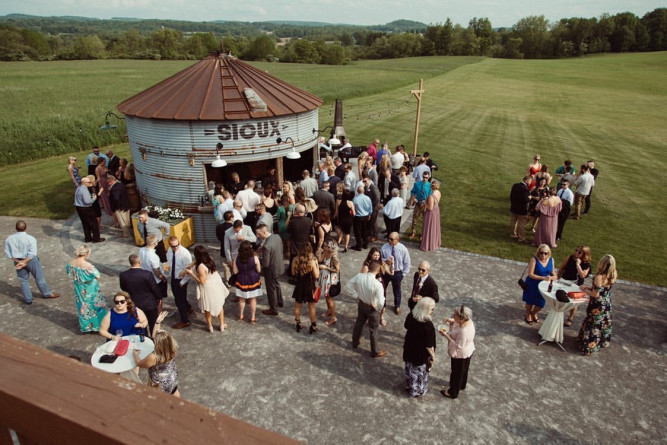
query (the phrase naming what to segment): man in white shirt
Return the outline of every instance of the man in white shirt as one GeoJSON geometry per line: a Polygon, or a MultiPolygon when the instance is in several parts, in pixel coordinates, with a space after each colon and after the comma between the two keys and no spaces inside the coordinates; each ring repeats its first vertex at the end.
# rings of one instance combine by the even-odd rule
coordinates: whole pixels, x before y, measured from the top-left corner
{"type": "Polygon", "coordinates": [[[405,156],[401,153],[400,149],[400,145],[396,147],[396,152],[391,157],[391,163],[392,173],[396,175],[400,174],[400,169],[403,165],[405,161],[405,156]]]}
{"type": "Polygon", "coordinates": [[[156,247],[158,243],[157,235],[152,233],[147,235],[146,240],[146,246],[141,248],[139,251],[139,255],[141,262],[142,269],[146,270],[152,273],[155,280],[160,290],[163,300],[167,295],[167,279],[160,259],[156,251],[156,247]]]}
{"type": "Polygon", "coordinates": [[[192,256],[186,248],[180,245],[179,239],[175,236],[170,236],[169,241],[170,248],[167,253],[168,269],[168,274],[170,278],[172,292],[174,296],[175,303],[180,315],[181,321],[173,326],[174,329],[180,329],[190,326],[189,315],[194,312],[187,299],[187,287],[190,275],[186,273],[186,269],[192,264],[192,256]]]}
{"type": "Polygon", "coordinates": [[[346,189],[349,190],[356,190],[356,187],[357,179],[355,175],[352,170],[352,166],[350,163],[346,163],[348,164],[345,164],[345,172],[344,181],[343,181],[346,189]]]}
{"type": "Polygon", "coordinates": [[[256,218],[255,206],[261,202],[261,197],[254,190],[255,183],[254,180],[248,180],[244,189],[238,192],[235,199],[242,202],[243,209],[246,213],[243,222],[254,230],[256,218]]]}
{"type": "Polygon", "coordinates": [[[347,282],[346,289],[349,295],[358,299],[358,313],[353,332],[352,341],[352,347],[356,349],[359,345],[360,338],[364,326],[368,321],[370,336],[371,357],[378,358],[386,355],[386,350],[377,350],[377,331],[380,321],[380,312],[384,305],[385,299],[382,285],[376,278],[376,274],[380,271],[381,265],[379,261],[371,261],[368,267],[368,273],[359,273],[347,282]]]}
{"type": "Polygon", "coordinates": [[[389,274],[384,275],[384,279],[386,283],[391,282],[394,296],[395,310],[396,315],[400,315],[400,308],[402,296],[401,286],[403,278],[409,274],[411,266],[411,258],[408,250],[403,244],[399,242],[400,238],[398,232],[391,232],[388,237],[388,242],[383,245],[381,249],[381,255],[382,259],[388,266],[394,270],[393,275],[389,274]]]}
{"type": "Polygon", "coordinates": [[[238,249],[242,241],[248,241],[252,243],[255,243],[257,239],[255,234],[254,234],[249,226],[243,224],[243,222],[238,220],[233,222],[233,226],[226,231],[224,244],[225,252],[225,258],[229,261],[228,266],[233,270],[233,264],[238,254],[238,249]]]}
{"type": "Polygon", "coordinates": [[[303,189],[307,198],[312,197],[313,193],[318,190],[318,184],[315,179],[311,178],[309,170],[303,170],[302,175],[302,180],[299,184],[303,189]]]}
{"type": "Polygon", "coordinates": [[[574,213],[572,217],[574,219],[579,219],[581,214],[581,208],[590,192],[595,182],[594,176],[590,173],[590,167],[586,164],[581,165],[581,175],[576,179],[575,186],[576,184],[575,204],[574,213]]]}
{"type": "Polygon", "coordinates": [[[388,235],[393,232],[400,232],[401,221],[404,210],[405,204],[402,198],[400,198],[400,189],[394,188],[391,192],[391,198],[383,208],[383,217],[388,235]]]}

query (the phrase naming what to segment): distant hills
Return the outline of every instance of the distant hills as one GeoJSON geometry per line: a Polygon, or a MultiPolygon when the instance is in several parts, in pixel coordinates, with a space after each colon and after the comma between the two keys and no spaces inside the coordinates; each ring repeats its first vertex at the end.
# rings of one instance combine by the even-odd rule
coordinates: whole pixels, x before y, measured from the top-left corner
{"type": "Polygon", "coordinates": [[[274,21],[246,22],[222,19],[210,21],[199,22],[175,20],[149,19],[143,19],[127,17],[114,17],[110,19],[104,19],[74,16],[37,16],[25,14],[10,14],[0,17],[0,24],[4,24],[51,34],[68,33],[91,33],[101,34],[122,32],[132,28],[143,33],[149,33],[162,26],[168,27],[183,32],[211,32],[225,34],[250,36],[270,32],[276,32],[281,35],[285,29],[304,28],[344,28],[351,32],[358,30],[368,30],[389,33],[400,33],[408,31],[421,32],[427,28],[427,24],[409,20],[397,20],[381,25],[356,25],[341,23],[334,23],[315,21],[274,21]]]}

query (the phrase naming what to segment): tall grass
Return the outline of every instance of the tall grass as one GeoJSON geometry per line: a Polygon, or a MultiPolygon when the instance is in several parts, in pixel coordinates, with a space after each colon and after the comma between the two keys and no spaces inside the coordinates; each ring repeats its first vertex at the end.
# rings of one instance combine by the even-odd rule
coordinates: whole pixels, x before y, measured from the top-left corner
{"type": "MultiPolygon", "coordinates": [[[[615,254],[622,278],[667,286],[667,272],[660,266],[667,246],[660,226],[667,218],[667,209],[661,196],[666,181],[661,177],[667,162],[667,100],[667,53],[643,53],[560,60],[526,60],[522,61],[470,58],[427,58],[361,62],[341,67],[276,64],[259,64],[262,68],[329,101],[320,111],[320,127],[332,124],[331,100],[343,97],[346,118],[343,126],[354,145],[366,145],[375,135],[395,146],[401,142],[412,148],[416,103],[409,91],[416,88],[420,77],[425,78],[418,151],[429,150],[441,168],[434,176],[443,181],[442,218],[443,242],[446,247],[524,261],[528,261],[535,249],[508,241],[509,187],[520,180],[535,153],[554,170],[566,157],[578,164],[593,158],[601,172],[594,191],[592,213],[581,220],[568,222],[555,258],[560,263],[579,243],[592,246],[595,260],[605,253],[615,254]]],[[[48,108],[54,123],[85,118],[92,122],[84,145],[61,145],[66,153],[74,153],[85,147],[77,156],[82,159],[95,138],[105,110],[190,64],[185,62],[94,61],[45,64],[0,64],[0,77],[2,93],[23,88],[23,104],[14,96],[12,106],[20,112],[11,116],[12,124],[1,128],[25,128],[12,136],[26,145],[33,133],[39,134],[48,108]],[[25,84],[21,79],[16,70],[34,79],[25,84]],[[52,81],[59,87],[45,90],[45,85],[52,81]],[[109,85],[98,90],[90,85],[109,85]]],[[[47,157],[57,152],[45,149],[38,160],[0,169],[0,214],[62,218],[71,214],[71,185],[65,170],[66,156],[47,157]]],[[[126,155],[126,144],[115,149],[126,155]]],[[[122,129],[113,137],[122,139],[122,129]]]]}

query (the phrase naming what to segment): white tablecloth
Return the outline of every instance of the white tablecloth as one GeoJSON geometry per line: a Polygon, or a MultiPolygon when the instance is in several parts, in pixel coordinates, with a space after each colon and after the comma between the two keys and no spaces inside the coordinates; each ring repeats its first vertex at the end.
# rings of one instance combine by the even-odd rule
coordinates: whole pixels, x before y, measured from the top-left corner
{"type": "Polygon", "coordinates": [[[144,336],[144,342],[140,342],[140,335],[129,335],[122,338],[131,341],[129,349],[125,355],[117,357],[114,363],[99,363],[100,357],[106,354],[112,354],[117,342],[113,341],[107,342],[99,346],[93,354],[91,358],[91,365],[94,367],[110,373],[122,373],[134,369],[136,366],[132,350],[133,346],[133,342],[139,346],[139,357],[142,359],[148,356],[154,349],[154,342],[149,338],[144,336]]]}
{"type": "Polygon", "coordinates": [[[560,288],[566,292],[576,291],[580,291],[579,286],[569,281],[562,280],[554,281],[552,292],[548,292],[549,281],[543,281],[539,283],[538,288],[545,299],[546,307],[550,310],[547,316],[538,332],[544,341],[555,341],[560,344],[563,342],[564,334],[564,330],[563,326],[564,322],[564,313],[577,306],[587,302],[587,300],[582,300],[572,301],[568,303],[560,302],[556,299],[556,293],[560,288]]]}

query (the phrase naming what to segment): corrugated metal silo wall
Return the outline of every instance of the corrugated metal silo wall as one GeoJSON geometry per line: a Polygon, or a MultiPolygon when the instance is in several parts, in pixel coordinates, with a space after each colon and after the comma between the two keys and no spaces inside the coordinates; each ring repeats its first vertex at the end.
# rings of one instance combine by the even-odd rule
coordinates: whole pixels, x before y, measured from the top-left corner
{"type": "Polygon", "coordinates": [[[230,164],[248,162],[281,157],[291,151],[291,144],[277,144],[275,139],[291,137],[297,151],[301,152],[312,148],[317,143],[317,134],[312,131],[318,128],[318,111],[314,110],[309,112],[275,118],[240,121],[213,122],[209,121],[172,121],[147,119],[128,116],[126,121],[131,151],[136,173],[137,187],[146,203],[180,208],[187,214],[194,217],[196,241],[215,241],[215,221],[211,213],[199,213],[197,207],[206,188],[204,177],[204,164],[209,164],[215,159],[217,143],[223,144],[219,154],[230,164]]]}

